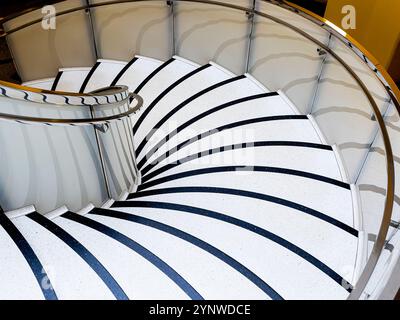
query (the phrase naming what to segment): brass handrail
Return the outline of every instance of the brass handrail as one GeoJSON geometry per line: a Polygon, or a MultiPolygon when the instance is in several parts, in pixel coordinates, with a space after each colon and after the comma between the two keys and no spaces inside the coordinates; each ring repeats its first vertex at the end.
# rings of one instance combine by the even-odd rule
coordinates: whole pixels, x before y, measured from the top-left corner
{"type": "MultiPolygon", "coordinates": [[[[205,0],[170,0],[173,2],[189,2],[211,4],[234,9],[246,12],[250,12],[274,21],[291,29],[313,42],[332,56],[343,66],[358,84],[364,93],[370,103],[377,121],[384,143],[386,153],[387,183],[385,204],[382,221],[378,235],[371,254],[363,271],[356,285],[350,294],[349,299],[359,299],[369,280],[378,261],[384,246],[389,226],[393,208],[394,196],[394,160],[389,135],[385,125],[385,122],[376,103],[368,89],[362,81],[346,62],[342,59],[330,48],[302,30],[281,19],[259,11],[249,8],[217,1],[205,0]]],[[[382,76],[389,85],[393,94],[391,96],[400,101],[400,92],[392,79],[387,72],[368,51],[351,37],[346,35],[346,39],[361,51],[375,66],[380,72],[382,76]]],[[[57,16],[85,9],[115,4],[133,2],[142,2],[150,0],[119,0],[87,5],[57,13],[57,16]]],[[[277,1],[263,0],[279,6],[285,9],[285,5],[301,11],[305,14],[327,25],[327,20],[308,11],[285,0],[277,1]]],[[[40,19],[21,26],[0,36],[6,36],[11,33],[41,21],[40,19]]],[[[333,28],[329,32],[336,37],[338,37],[333,28]]],[[[0,21],[0,23],[7,21],[7,18],[0,21]]],[[[389,93],[389,89],[385,86],[389,93]]]]}
{"type": "Polygon", "coordinates": [[[105,117],[89,118],[67,119],[44,118],[38,117],[23,116],[3,113],[0,113],[0,119],[9,121],[13,121],[21,123],[34,124],[40,123],[50,125],[59,125],[64,126],[68,125],[73,126],[77,126],[96,125],[109,123],[113,121],[119,120],[129,116],[136,112],[142,107],[143,103],[142,97],[134,93],[130,93],[126,99],[120,102],[126,101],[128,105],[128,111],[114,115],[105,117]],[[131,107],[131,103],[134,99],[138,102],[134,107],[131,107]]]}
{"type": "Polygon", "coordinates": [[[55,91],[43,89],[36,88],[22,85],[2,80],[0,80],[0,85],[18,90],[31,92],[35,93],[48,94],[60,95],[75,96],[90,96],[90,94],[84,93],[69,92],[59,91],[55,91]]]}
{"type": "Polygon", "coordinates": [[[123,85],[113,86],[97,90],[94,92],[82,94],[83,93],[73,93],[69,92],[45,90],[21,86],[14,84],[10,86],[3,84],[4,82],[0,81],[0,96],[36,103],[46,104],[50,104],[54,106],[99,106],[122,102],[128,99],[128,87],[123,85]],[[65,100],[59,99],[61,96],[65,100]],[[24,96],[20,95],[24,92],[24,96]]]}

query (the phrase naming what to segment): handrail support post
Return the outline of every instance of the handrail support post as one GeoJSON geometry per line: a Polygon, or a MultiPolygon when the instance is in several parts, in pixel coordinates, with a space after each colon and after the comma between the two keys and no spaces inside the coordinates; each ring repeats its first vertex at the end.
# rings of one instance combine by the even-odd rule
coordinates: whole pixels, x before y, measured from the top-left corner
{"type": "Polygon", "coordinates": [[[88,17],[88,21],[90,26],[91,31],[92,41],[96,62],[99,58],[97,44],[94,27],[93,20],[93,18],[91,8],[90,0],[85,0],[86,6],[85,11],[88,17]]]}
{"type": "Polygon", "coordinates": [[[255,27],[255,14],[256,4],[256,0],[253,0],[251,10],[246,12],[247,17],[250,22],[250,29],[248,41],[248,45],[246,55],[246,59],[245,72],[246,74],[249,70],[249,65],[250,63],[252,46],[254,29],[255,27]]]}
{"type": "MultiPolygon", "coordinates": [[[[112,199],[112,197],[106,170],[103,151],[101,146],[99,134],[98,130],[94,124],[93,128],[95,135],[96,142],[99,154],[100,163],[104,180],[108,199],[112,199]]],[[[92,118],[95,119],[94,113],[93,106],[90,106],[90,113],[92,118]]]]}

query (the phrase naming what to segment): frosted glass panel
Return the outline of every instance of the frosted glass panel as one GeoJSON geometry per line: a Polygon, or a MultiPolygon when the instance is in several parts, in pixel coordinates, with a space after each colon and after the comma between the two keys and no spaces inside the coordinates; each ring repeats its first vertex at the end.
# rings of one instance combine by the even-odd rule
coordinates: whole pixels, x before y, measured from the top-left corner
{"type": "Polygon", "coordinates": [[[373,116],[372,106],[361,88],[345,68],[338,63],[334,58],[328,56],[323,69],[312,113],[321,129],[327,138],[329,144],[335,144],[337,145],[345,163],[350,182],[354,182],[358,175],[362,165],[375,136],[378,131],[378,126],[373,116]]]}
{"type": "MultiPolygon", "coordinates": [[[[12,210],[29,205],[35,205],[38,211],[44,213],[65,205],[72,210],[78,210],[90,203],[101,205],[107,198],[93,127],[51,126],[40,124],[24,124],[0,120],[0,143],[2,150],[0,154],[0,184],[3,188],[0,193],[0,202],[4,210],[12,210]]],[[[18,114],[26,116],[65,118],[87,118],[91,116],[86,107],[53,107],[0,97],[0,103],[3,113],[18,114]]]]}
{"type": "Polygon", "coordinates": [[[390,97],[387,92],[386,89],[376,75],[376,73],[350,48],[343,42],[337,38],[333,37],[330,43],[329,47],[341,58],[346,62],[362,81],[368,89],[372,95],[376,103],[379,107],[382,114],[387,110],[390,97]]]}
{"type": "MultiPolygon", "coordinates": [[[[47,30],[43,29],[40,21],[31,26],[19,30],[7,36],[7,41],[14,58],[19,74],[24,82],[30,80],[53,77],[57,74],[59,68],[64,67],[71,67],[90,66],[94,64],[96,58],[95,57],[93,44],[89,21],[84,10],[62,15],[56,17],[56,28],[47,30]]],[[[34,12],[20,17],[15,20],[7,22],[5,25],[6,32],[24,23],[27,23],[43,17],[40,10],[34,12]]],[[[67,1],[56,5],[57,12],[72,8],[81,6],[81,1],[67,1]]]]}
{"type": "MultiPolygon", "coordinates": [[[[379,134],[370,151],[365,165],[357,183],[362,201],[362,208],[366,218],[364,224],[367,231],[372,234],[377,234],[380,226],[385,199],[386,191],[387,176],[386,171],[386,155],[382,139],[379,134]]],[[[385,119],[393,151],[395,168],[395,199],[392,217],[393,222],[400,222],[400,117],[394,105],[390,105],[389,111],[385,119]]],[[[395,231],[392,225],[387,237],[390,237],[395,231]]]]}
{"type": "Polygon", "coordinates": [[[312,37],[326,45],[328,42],[329,32],[322,28],[318,25],[312,21],[295,13],[292,11],[264,1],[256,0],[256,10],[267,14],[279,19],[296,27],[312,36],[312,37]]]}
{"type": "MultiPolygon", "coordinates": [[[[103,153],[107,178],[110,187],[111,197],[114,199],[119,199],[126,192],[130,191],[135,184],[137,184],[137,173],[135,168],[134,151],[132,141],[132,126],[128,118],[120,121],[110,123],[107,131],[105,132],[97,131],[101,148],[103,153]]],[[[121,105],[118,109],[114,107],[110,108],[104,107],[96,108],[94,112],[94,117],[105,117],[128,111],[125,105],[121,105]]]]}
{"type": "Polygon", "coordinates": [[[307,114],[310,109],[323,59],[323,57],[319,55],[318,46],[298,33],[269,19],[260,16],[256,16],[252,43],[250,55],[249,72],[269,89],[275,91],[282,90],[291,100],[303,114],[307,114]]]}
{"type": "MultiPolygon", "coordinates": [[[[106,59],[112,59],[129,61],[136,54],[151,57],[162,60],[166,60],[171,57],[173,53],[172,46],[172,21],[171,8],[167,5],[166,1],[147,1],[145,2],[112,4],[92,8],[92,13],[95,31],[98,50],[100,57],[106,59]]],[[[95,0],[90,3],[97,4],[105,1],[95,0]]]]}
{"type": "Polygon", "coordinates": [[[249,43],[250,25],[249,21],[244,11],[226,8],[221,6],[198,3],[178,2],[175,6],[175,34],[176,54],[201,64],[205,64],[212,60],[236,74],[240,74],[245,73],[247,53],[249,43]]]}

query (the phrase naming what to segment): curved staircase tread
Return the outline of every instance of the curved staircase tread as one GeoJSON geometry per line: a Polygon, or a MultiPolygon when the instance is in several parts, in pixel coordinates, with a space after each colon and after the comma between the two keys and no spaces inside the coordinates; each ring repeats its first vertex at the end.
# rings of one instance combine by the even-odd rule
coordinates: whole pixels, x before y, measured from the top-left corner
{"type": "Polygon", "coordinates": [[[145,79],[153,72],[163,64],[163,62],[158,60],[152,59],[147,59],[143,57],[139,56],[135,56],[131,61],[127,63],[128,68],[124,70],[122,68],[123,74],[116,75],[112,80],[112,84],[119,85],[128,85],[129,91],[134,92],[145,79]]]}
{"type": "Polygon", "coordinates": [[[250,166],[244,170],[239,170],[235,173],[234,168],[230,171],[226,172],[220,171],[208,173],[206,169],[203,174],[197,174],[190,176],[181,175],[182,177],[174,179],[166,179],[155,185],[145,189],[144,191],[158,190],[169,188],[209,187],[224,188],[229,188],[237,190],[244,190],[264,194],[294,202],[302,206],[309,207],[323,213],[340,221],[353,228],[353,211],[351,190],[344,187],[310,178],[291,174],[268,172],[260,172],[254,171],[253,167],[250,166]]]}
{"type": "Polygon", "coordinates": [[[167,136],[172,136],[172,134],[177,134],[185,136],[181,131],[187,128],[186,131],[196,132],[200,134],[208,128],[211,129],[218,127],[213,123],[232,122],[247,119],[258,116],[263,117],[278,115],[293,114],[291,109],[277,93],[263,93],[247,79],[243,78],[236,81],[232,81],[215,89],[210,91],[203,95],[192,100],[188,99],[182,102],[182,105],[172,109],[170,113],[165,107],[170,100],[156,108],[166,111],[160,111],[161,115],[166,114],[163,118],[162,124],[153,119],[153,126],[145,127],[139,137],[135,142],[137,149],[136,149],[139,164],[142,158],[148,152],[142,152],[144,149],[149,151],[162,140],[167,136]],[[201,130],[195,128],[200,125],[201,130]]]}
{"type": "MultiPolygon", "coordinates": [[[[126,223],[122,223],[116,219],[94,214],[89,214],[90,218],[110,226],[134,240],[139,242],[151,250],[151,251],[170,265],[195,288],[204,299],[220,299],[224,297],[235,299],[245,298],[262,299],[270,299],[267,295],[239,272],[235,272],[231,267],[213,255],[206,252],[200,248],[186,241],[181,241],[175,236],[169,233],[163,232],[154,228],[149,228],[142,224],[126,223]]],[[[176,296],[170,296],[169,299],[176,299],[176,296]]]]}
{"type": "MultiPolygon", "coordinates": [[[[151,210],[141,209],[134,215],[129,208],[122,209],[115,209],[117,220],[121,220],[120,225],[124,224],[126,219],[132,219],[131,222],[141,224],[175,235],[179,241],[183,240],[197,245],[216,257],[221,251],[240,264],[232,264],[237,272],[242,272],[250,281],[254,280],[248,270],[269,286],[272,290],[260,285],[272,299],[289,299],[295,296],[304,298],[312,296],[325,295],[346,297],[347,292],[342,286],[299,255],[266,238],[237,226],[233,226],[219,220],[208,221],[196,215],[185,215],[164,209],[160,210],[151,208],[151,210]],[[327,285],[331,288],[329,292],[323,293],[327,285]],[[241,264],[243,269],[238,269],[241,264]],[[284,256],[284,259],[277,259],[284,256]],[[296,284],[292,283],[297,279],[296,284]],[[171,216],[176,216],[172,220],[171,216]],[[309,290],[304,290],[305,286],[309,290]]],[[[94,214],[98,214],[95,210],[94,214]]]]}
{"type": "Polygon", "coordinates": [[[135,138],[138,143],[138,148],[144,144],[144,140],[148,140],[151,133],[156,131],[156,128],[162,124],[168,122],[168,114],[171,110],[170,106],[177,106],[184,101],[192,98],[197,93],[215,84],[228,79],[228,76],[223,72],[210,65],[204,65],[187,74],[172,84],[158,95],[150,104],[140,123],[140,129],[136,133],[135,138]]]}
{"type": "Polygon", "coordinates": [[[112,282],[111,276],[106,270],[90,252],[70,235],[57,227],[55,223],[37,213],[34,215],[30,215],[17,219],[13,221],[17,228],[22,232],[45,267],[48,267],[48,275],[54,289],[57,293],[58,299],[72,299],[79,297],[82,299],[112,299],[115,297],[104,282],[112,282]],[[39,223],[44,221],[43,225],[39,223]]]}
{"type": "Polygon", "coordinates": [[[112,79],[114,79],[124,67],[128,62],[118,62],[107,60],[98,60],[95,69],[89,76],[89,78],[85,79],[86,83],[85,87],[81,87],[80,92],[88,93],[98,89],[110,86],[112,82],[112,79]]]}
{"type": "Polygon", "coordinates": [[[167,135],[157,144],[149,150],[144,149],[144,153],[143,157],[138,157],[138,167],[141,171],[146,163],[158,163],[160,158],[171,157],[172,161],[177,161],[175,152],[180,151],[189,155],[196,152],[201,145],[206,145],[211,149],[226,145],[242,143],[253,144],[256,140],[265,141],[292,141],[319,144],[320,141],[311,124],[304,118],[296,116],[278,116],[276,117],[264,117],[252,118],[226,124],[224,121],[218,120],[211,123],[207,122],[205,130],[204,127],[204,121],[194,123],[181,130],[177,129],[167,135]]]}
{"type": "Polygon", "coordinates": [[[184,290],[179,287],[190,288],[190,285],[171,267],[138,242],[131,239],[114,229],[104,224],[101,224],[85,216],[70,213],[54,220],[56,224],[70,234],[87,248],[105,267],[124,291],[130,300],[139,298],[144,299],[152,297],[153,298],[165,299],[172,296],[178,299],[187,299],[188,297],[184,290]]]}
{"type": "Polygon", "coordinates": [[[0,278],[2,290],[0,290],[0,299],[4,300],[17,299],[28,299],[43,300],[45,298],[35,275],[22,252],[18,247],[14,240],[0,223],[0,252],[2,260],[0,264],[0,278]]]}
{"type": "Polygon", "coordinates": [[[282,167],[290,169],[299,170],[324,176],[332,179],[341,180],[341,175],[337,165],[336,159],[331,150],[327,149],[325,145],[314,144],[302,142],[290,141],[281,141],[274,140],[270,141],[253,141],[247,144],[243,143],[220,145],[217,148],[207,149],[211,146],[201,146],[192,153],[187,150],[178,151],[172,159],[165,157],[153,163],[149,163],[141,169],[142,177],[146,177],[146,173],[151,173],[156,170],[161,173],[154,178],[160,178],[166,175],[177,173],[191,169],[204,169],[211,166],[222,166],[226,165],[247,166],[250,161],[246,159],[251,159],[251,164],[255,166],[263,166],[282,167]],[[313,163],[324,163],[324,166],[314,166],[313,163]],[[160,172],[163,167],[166,171],[160,172]],[[299,163],[300,158],[304,160],[299,163]]]}
{"type": "MultiPolygon", "coordinates": [[[[112,209],[133,213],[140,215],[144,207],[149,211],[153,208],[157,208],[160,216],[164,217],[166,221],[172,221],[181,215],[170,215],[170,211],[174,210],[190,217],[195,214],[199,215],[211,225],[215,219],[220,218],[211,212],[216,212],[225,215],[222,220],[228,223],[232,219],[237,219],[252,225],[248,231],[259,228],[266,230],[295,245],[324,263],[350,281],[352,276],[352,269],[348,270],[349,266],[354,265],[358,246],[358,239],[352,235],[332,225],[311,217],[299,214],[294,208],[286,208],[274,203],[226,194],[210,193],[206,195],[207,201],[202,193],[190,192],[192,193],[150,195],[130,200],[128,204],[115,203],[112,209]],[[306,234],[299,232],[299,230],[310,230],[306,234]],[[202,213],[207,210],[212,213],[202,213]]],[[[185,221],[190,224],[189,220],[185,221]]]]}
{"type": "Polygon", "coordinates": [[[64,68],[60,69],[56,79],[58,81],[53,84],[53,90],[68,92],[78,92],[91,69],[92,68],[64,68]]]}
{"type": "Polygon", "coordinates": [[[144,116],[148,113],[147,109],[160,93],[164,91],[181,78],[197,69],[197,68],[190,64],[172,58],[151,73],[135,90],[135,93],[138,93],[144,99],[144,103],[140,111],[131,118],[134,124],[133,131],[135,137],[144,116]]]}
{"type": "Polygon", "coordinates": [[[51,90],[53,82],[54,82],[55,78],[51,77],[49,78],[40,79],[24,82],[22,84],[23,86],[27,86],[35,88],[47,90],[51,90]]]}

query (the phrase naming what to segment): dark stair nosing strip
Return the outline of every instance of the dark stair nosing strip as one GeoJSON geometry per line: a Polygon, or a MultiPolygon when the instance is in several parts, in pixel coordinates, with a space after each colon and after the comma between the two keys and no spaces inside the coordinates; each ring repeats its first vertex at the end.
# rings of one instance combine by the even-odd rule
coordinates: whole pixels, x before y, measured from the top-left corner
{"type": "Polygon", "coordinates": [[[157,221],[127,213],[108,209],[95,208],[89,214],[93,214],[115,218],[132,222],[150,227],[174,236],[190,243],[202,249],[225,263],[237,271],[248,279],[258,287],[270,297],[276,300],[283,300],[283,298],[270,286],[263,280],[250,270],[239,262],[219,249],[204,241],[181,230],[157,221]]]}
{"type": "MultiPolygon", "coordinates": [[[[197,300],[203,300],[203,297],[180,275],[170,266],[160,258],[149,250],[138,243],[118,231],[92,219],[70,212],[66,212],[61,217],[86,226],[99,232],[115,240],[129,248],[145,259],[157,268],[176,284],[180,288],[192,299],[197,300]]],[[[95,208],[91,210],[97,213],[97,210],[103,210],[95,208]]]]}
{"type": "Polygon", "coordinates": [[[135,57],[129,61],[122,69],[117,75],[111,83],[110,86],[115,86],[120,79],[125,73],[139,58],[135,57]]]}
{"type": "MultiPolygon", "coordinates": [[[[248,96],[230,101],[216,107],[208,109],[208,110],[194,117],[181,125],[176,129],[160,141],[147,153],[139,163],[138,166],[139,170],[143,166],[147,159],[163,145],[176,135],[181,131],[196,122],[212,114],[227,108],[246,102],[250,101],[280,95],[276,92],[270,92],[248,96]]],[[[139,157],[139,152],[136,152],[136,156],[139,157]]]]}
{"type": "MultiPolygon", "coordinates": [[[[140,126],[147,116],[160,101],[170,92],[175,88],[188,79],[206,69],[212,66],[210,64],[206,64],[188,73],[173,83],[156,97],[152,102],[140,116],[134,126],[138,128],[140,126]]],[[[135,152],[139,154],[144,147],[147,142],[151,137],[154,133],[154,130],[149,130],[151,131],[147,135],[142,141],[137,148],[135,152]]],[[[135,128],[135,133],[137,130],[135,128]]]]}
{"type": "Polygon", "coordinates": [[[324,273],[347,290],[352,287],[347,281],[336,272],[321,261],[306,251],[285,239],[269,231],[251,223],[218,212],[196,207],[178,204],[153,201],[133,201],[129,202],[123,201],[115,201],[112,206],[113,208],[124,207],[147,208],[152,208],[172,210],[198,215],[225,222],[237,226],[246,230],[257,234],[283,247],[307,261],[324,273]]]}
{"type": "MultiPolygon", "coordinates": [[[[58,300],[57,296],[52,285],[48,276],[42,264],[32,248],[28,242],[19,230],[5,214],[5,213],[0,210],[0,224],[8,234],[14,242],[24,257],[32,271],[44,296],[46,300],[58,300]],[[48,283],[43,283],[46,281],[48,283]]],[[[13,272],[12,270],[9,272],[13,272]]]]}
{"type": "Polygon", "coordinates": [[[246,78],[245,74],[240,76],[234,77],[215,84],[201,91],[190,97],[175,107],[170,111],[161,119],[159,121],[153,128],[152,131],[154,131],[158,130],[161,126],[163,124],[169,119],[177,112],[183,108],[190,103],[202,96],[218,88],[233,82],[246,78]]]}
{"type": "Polygon", "coordinates": [[[90,251],[77,240],[67,232],[59,226],[39,213],[35,212],[27,215],[27,216],[60,239],[67,245],[87,263],[90,267],[98,276],[113,294],[116,299],[121,300],[130,300],[126,294],[123,290],[118,283],[103,265],[90,251]]]}
{"type": "MultiPolygon", "coordinates": [[[[181,103],[170,111],[162,118],[157,123],[153,128],[152,131],[156,131],[169,119],[176,113],[180,110],[182,109],[190,103],[204,95],[218,88],[233,82],[246,78],[245,74],[240,76],[234,77],[217,83],[201,91],[190,97],[181,103]]],[[[140,166],[139,162],[138,167],[140,169],[139,164],[140,166]]],[[[141,163],[142,166],[144,164],[142,163],[141,163]]]]}
{"type": "Polygon", "coordinates": [[[51,90],[54,91],[56,90],[60,79],[63,73],[63,71],[59,71],[57,74],[56,78],[54,80],[52,85],[51,90]]]}
{"type": "MultiPolygon", "coordinates": [[[[154,163],[157,163],[177,152],[183,148],[195,142],[212,135],[229,129],[246,125],[264,122],[274,121],[295,120],[308,120],[307,116],[303,115],[287,115],[283,116],[269,116],[265,117],[242,120],[234,123],[226,124],[221,126],[202,133],[196,136],[186,140],[179,144],[175,147],[169,150],[154,161],[154,163]]],[[[142,182],[145,182],[159,174],[159,172],[162,172],[162,167],[142,177],[142,182]]],[[[150,159],[147,156],[141,161],[150,159]]],[[[180,130],[179,127],[176,131],[180,130]]],[[[151,155],[148,156],[151,157],[151,155]]]]}
{"type": "Polygon", "coordinates": [[[350,185],[341,181],[324,176],[308,172],[285,168],[262,166],[245,166],[233,165],[235,166],[230,166],[212,167],[206,168],[187,171],[174,174],[162,177],[145,183],[138,186],[138,192],[146,189],[163,183],[194,176],[216,173],[231,172],[239,172],[243,171],[248,172],[255,172],[274,173],[290,175],[297,176],[314,180],[319,181],[340,187],[345,189],[350,190],[350,185]]]}
{"type": "MultiPolygon", "coordinates": [[[[319,149],[321,150],[332,151],[332,147],[328,145],[304,142],[288,141],[255,141],[257,142],[245,143],[241,143],[230,145],[223,146],[194,154],[173,162],[174,163],[168,163],[158,169],[159,174],[179,165],[195,159],[214,154],[222,152],[231,151],[247,148],[267,147],[276,146],[280,147],[284,146],[291,147],[297,147],[319,149]]],[[[167,154],[164,154],[153,162],[149,164],[141,170],[142,177],[145,178],[147,173],[159,164],[159,163],[167,158],[167,154]]]]}
{"type": "Polygon", "coordinates": [[[128,196],[128,200],[137,199],[148,196],[164,194],[183,193],[205,193],[224,194],[245,197],[264,201],[288,207],[307,214],[333,225],[358,238],[358,231],[352,227],[342,222],[323,213],[303,205],[282,198],[250,191],[218,187],[202,187],[175,187],[149,190],[133,193],[128,196]]]}
{"type": "Polygon", "coordinates": [[[102,62],[97,61],[94,65],[90,70],[83,82],[79,91],[79,93],[84,93],[84,89],[85,90],[88,83],[90,79],[98,67],[101,63],[102,62]]]}
{"type": "Polygon", "coordinates": [[[148,82],[159,72],[175,60],[175,58],[171,58],[162,64],[158,67],[144,79],[134,91],[135,94],[139,94],[139,93],[148,82]]]}

